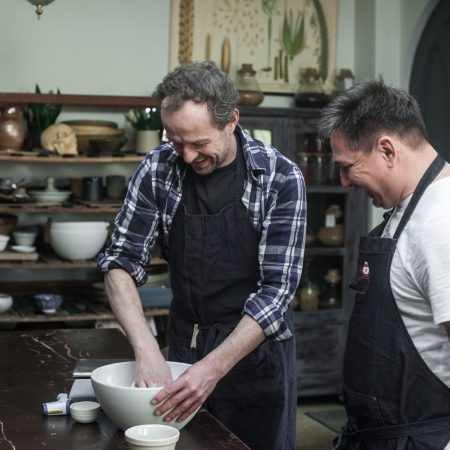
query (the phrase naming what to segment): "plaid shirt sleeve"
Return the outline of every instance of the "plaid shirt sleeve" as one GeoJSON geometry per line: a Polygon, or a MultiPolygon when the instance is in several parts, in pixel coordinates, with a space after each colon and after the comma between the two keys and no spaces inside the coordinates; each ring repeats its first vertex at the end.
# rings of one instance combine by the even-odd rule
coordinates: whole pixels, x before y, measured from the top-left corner
{"type": "Polygon", "coordinates": [[[141,163],[131,180],[123,206],[115,219],[115,227],[111,244],[97,259],[97,267],[104,272],[116,268],[120,268],[128,272],[138,286],[144,284],[148,277],[145,270],[151,260],[151,249],[159,235],[159,224],[162,216],[157,206],[158,198],[161,202],[161,197],[169,195],[166,188],[167,176],[167,162],[166,157],[168,153],[155,150],[141,163]]]}
{"type": "MultiPolygon", "coordinates": [[[[270,168],[260,175],[262,191],[259,203],[263,205],[259,215],[263,217],[260,223],[261,237],[259,247],[260,278],[257,292],[249,296],[244,308],[244,312],[254,318],[261,326],[267,338],[280,341],[289,339],[292,335],[283,317],[296,292],[300,279],[304,254],[304,242],[306,227],[306,191],[303,177],[297,166],[269,146],[269,152],[271,156],[270,168]]],[[[257,208],[250,201],[250,207],[257,208]]]]}

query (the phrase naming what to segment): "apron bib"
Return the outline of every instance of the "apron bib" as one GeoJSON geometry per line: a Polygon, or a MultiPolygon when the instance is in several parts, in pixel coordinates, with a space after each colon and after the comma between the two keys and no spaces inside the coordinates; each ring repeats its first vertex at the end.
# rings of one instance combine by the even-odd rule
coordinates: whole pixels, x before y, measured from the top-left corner
{"type": "MultiPolygon", "coordinates": [[[[259,235],[252,225],[241,199],[245,176],[245,163],[238,147],[233,202],[218,213],[209,215],[188,214],[185,198],[176,213],[169,237],[168,256],[170,267],[173,298],[170,309],[168,330],[169,360],[192,363],[201,359],[224,341],[242,317],[242,310],[249,295],[258,290],[259,270],[258,255],[259,235]]],[[[253,450],[295,450],[296,401],[297,395],[295,373],[295,339],[281,342],[267,340],[245,357],[220,381],[205,403],[208,410],[253,450]]],[[[284,318],[293,331],[293,314],[291,308],[284,318]]],[[[184,183],[191,183],[187,176],[184,183]]]]}
{"type": "Polygon", "coordinates": [[[387,219],[366,237],[361,238],[357,275],[351,285],[356,291],[355,302],[349,324],[344,362],[344,401],[348,417],[348,421],[334,449],[342,450],[442,450],[450,440],[450,389],[428,368],[415,347],[405,326],[391,290],[390,279],[391,264],[399,237],[409,220],[424,191],[440,172],[445,162],[439,155],[425,173],[417,187],[404,213],[393,238],[380,238],[387,219]]]}

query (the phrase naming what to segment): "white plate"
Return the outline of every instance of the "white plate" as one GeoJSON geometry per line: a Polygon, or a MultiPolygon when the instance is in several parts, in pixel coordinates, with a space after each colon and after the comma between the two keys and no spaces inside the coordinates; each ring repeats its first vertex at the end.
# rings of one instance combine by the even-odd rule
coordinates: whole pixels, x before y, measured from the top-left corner
{"type": "Polygon", "coordinates": [[[10,248],[14,251],[22,253],[31,253],[35,251],[36,249],[36,247],[32,246],[14,245],[10,248]]]}

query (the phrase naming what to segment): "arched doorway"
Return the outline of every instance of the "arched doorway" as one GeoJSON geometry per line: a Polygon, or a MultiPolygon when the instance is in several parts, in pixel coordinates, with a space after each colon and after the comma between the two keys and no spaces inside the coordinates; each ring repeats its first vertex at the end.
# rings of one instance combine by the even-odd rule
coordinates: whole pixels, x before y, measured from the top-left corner
{"type": "Polygon", "coordinates": [[[431,14],[422,34],[415,54],[411,72],[410,85],[410,91],[419,103],[432,145],[449,161],[450,157],[450,0],[440,0],[431,14]]]}

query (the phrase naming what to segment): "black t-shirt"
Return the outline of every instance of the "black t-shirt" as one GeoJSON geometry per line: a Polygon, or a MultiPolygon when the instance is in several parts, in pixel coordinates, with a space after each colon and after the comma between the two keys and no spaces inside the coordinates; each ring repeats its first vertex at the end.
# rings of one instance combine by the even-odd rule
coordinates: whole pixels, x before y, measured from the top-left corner
{"type": "MultiPolygon", "coordinates": [[[[207,215],[219,213],[222,209],[230,204],[235,200],[236,184],[236,176],[237,160],[245,167],[243,157],[236,157],[233,162],[224,167],[218,168],[211,173],[206,175],[199,175],[194,172],[190,166],[187,169],[187,178],[185,188],[185,203],[188,214],[198,214],[207,215]]],[[[243,152],[237,138],[237,152],[243,152]]]]}

